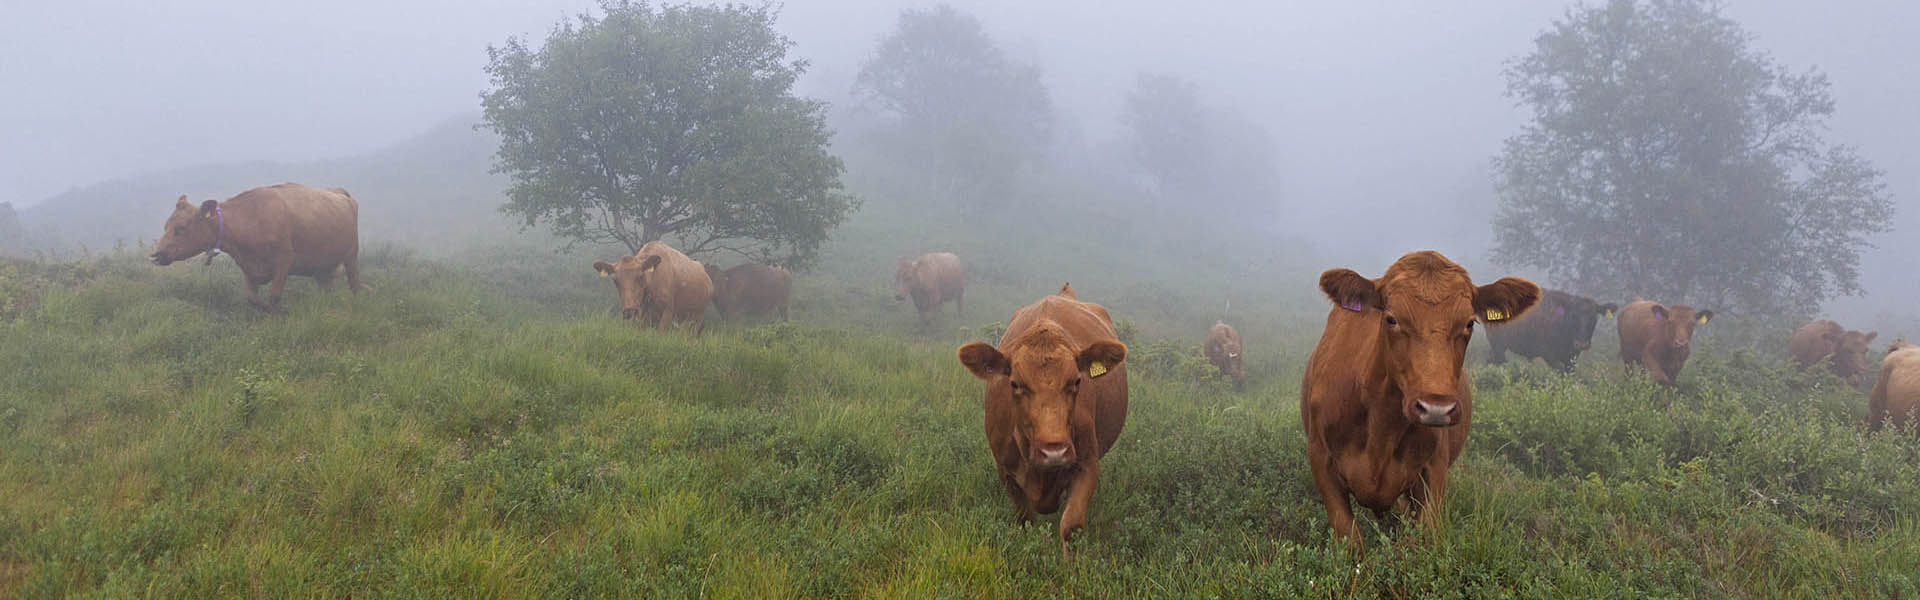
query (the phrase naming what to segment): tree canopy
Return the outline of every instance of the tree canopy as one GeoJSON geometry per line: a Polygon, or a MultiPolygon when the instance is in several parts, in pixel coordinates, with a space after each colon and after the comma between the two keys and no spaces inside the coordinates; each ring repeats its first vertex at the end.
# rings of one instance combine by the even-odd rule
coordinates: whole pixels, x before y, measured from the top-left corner
{"type": "Polygon", "coordinates": [[[857,75],[854,92],[894,120],[897,146],[919,163],[936,194],[991,204],[1011,192],[1014,176],[1041,160],[1052,141],[1054,109],[1037,67],[1011,60],[995,45],[977,19],[943,4],[932,9],[903,11],[894,30],[882,38],[857,75]]]}
{"type": "Polygon", "coordinates": [[[560,234],[580,241],[623,244],[633,251],[649,241],[667,239],[692,256],[728,251],[757,260],[793,265],[808,262],[833,229],[858,205],[842,188],[843,163],[830,152],[823,103],[794,95],[791,88],[807,63],[786,58],[792,43],[773,29],[775,15],[768,6],[655,6],[624,0],[603,2],[599,18],[589,14],[558,24],[538,49],[517,37],[489,50],[492,87],[482,95],[486,124],[501,136],[495,169],[511,176],[504,211],[532,225],[544,221],[560,234]]]}
{"type": "Polygon", "coordinates": [[[1705,0],[1612,0],[1600,6],[1575,8],[1536,39],[1533,52],[1508,65],[1508,93],[1532,112],[1532,122],[1508,141],[1497,159],[1499,211],[1495,221],[1495,258],[1508,264],[1542,268],[1565,285],[1589,293],[1624,299],[1636,296],[1767,314],[1805,314],[1835,295],[1859,293],[1858,262],[1870,234],[1884,231],[1892,210],[1878,170],[1848,147],[1823,140],[1823,121],[1835,111],[1826,77],[1816,71],[1794,72],[1749,45],[1752,35],[1705,0]]]}
{"type": "Polygon", "coordinates": [[[1277,160],[1273,141],[1266,129],[1239,113],[1204,105],[1194,84],[1177,76],[1143,73],[1125,97],[1121,121],[1130,133],[1128,144],[1134,163],[1153,178],[1159,201],[1185,208],[1211,209],[1243,216],[1266,216],[1275,210],[1277,160]]]}

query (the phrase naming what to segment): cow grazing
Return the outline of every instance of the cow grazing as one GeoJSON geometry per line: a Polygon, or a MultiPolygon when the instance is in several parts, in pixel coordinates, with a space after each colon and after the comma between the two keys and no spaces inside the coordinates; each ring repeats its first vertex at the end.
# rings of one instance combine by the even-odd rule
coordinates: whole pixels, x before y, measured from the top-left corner
{"type": "Polygon", "coordinates": [[[1852,386],[1859,386],[1868,369],[1865,356],[1873,339],[1877,337],[1877,332],[1849,331],[1832,320],[1817,320],[1808,323],[1797,329],[1790,340],[1789,353],[1802,368],[1810,368],[1827,359],[1829,370],[1852,386]]]}
{"type": "Polygon", "coordinates": [[[1382,519],[1402,496],[1424,524],[1435,525],[1447,491],[1447,471],[1467,442],[1472,412],[1470,381],[1463,373],[1463,363],[1476,319],[1495,321],[1522,316],[1539,298],[1537,285],[1512,276],[1476,288],[1463,268],[1437,252],[1423,251],[1404,255],[1378,279],[1368,279],[1344,267],[1323,272],[1319,287],[1333,302],[1322,337],[1309,358],[1301,388],[1300,414],[1307,436],[1307,458],[1334,532],[1358,550],[1362,548],[1350,502],[1357,502],[1382,519]]]}
{"type": "Polygon", "coordinates": [[[350,289],[356,293],[362,290],[358,268],[357,201],[342,188],[325,189],[292,183],[250,189],[223,202],[208,200],[195,207],[184,194],[178,199],[155,252],[149,257],[154,264],[162,266],[203,254],[229,253],[246,279],[248,300],[254,306],[269,313],[281,311],[280,299],[289,275],[312,277],[322,289],[330,289],[338,268],[344,267],[350,289]],[[258,296],[258,286],[272,284],[264,301],[258,296]]]}
{"type": "Polygon", "coordinates": [[[1898,339],[1890,346],[1887,356],[1883,359],[1878,380],[1869,396],[1867,425],[1871,431],[1878,431],[1886,425],[1920,432],[1920,348],[1898,339]]]}
{"type": "Polygon", "coordinates": [[[1707,323],[1713,316],[1712,310],[1699,310],[1686,305],[1665,305],[1645,300],[1638,300],[1619,310],[1618,321],[1621,360],[1629,365],[1641,364],[1656,382],[1670,386],[1674,385],[1690,353],[1690,344],[1696,327],[1707,323]]]}
{"type": "Polygon", "coordinates": [[[1486,334],[1489,342],[1488,363],[1503,364],[1507,352],[1542,360],[1562,372],[1572,372],[1575,359],[1590,347],[1593,332],[1599,319],[1612,316],[1618,309],[1617,305],[1599,303],[1592,299],[1554,290],[1543,290],[1543,294],[1536,306],[1521,316],[1489,322],[1486,334]]]}
{"type": "Polygon", "coordinates": [[[696,337],[703,331],[706,306],[712,299],[714,287],[703,265],[661,241],[650,241],[634,254],[622,257],[615,262],[597,261],[593,265],[602,277],[612,277],[618,291],[623,318],[641,317],[644,323],[665,331],[677,323],[691,323],[696,337]]]}
{"type": "Polygon", "coordinates": [[[749,263],[736,266],[723,271],[708,264],[705,269],[714,287],[713,301],[721,317],[729,319],[752,315],[761,315],[777,312],[782,321],[788,320],[792,277],[789,271],[776,266],[749,263]]]}
{"type": "Polygon", "coordinates": [[[1126,347],[1119,342],[1106,308],[1078,300],[1070,286],[1015,312],[997,347],[978,341],[959,347],[958,360],[975,376],[985,382],[985,430],[997,472],[1015,506],[1017,519],[1022,524],[1065,507],[1058,527],[1064,555],[1071,535],[1084,526],[1099,473],[1099,463],[1119,438],[1127,413],[1126,347]]]}
{"type": "Polygon", "coordinates": [[[1218,320],[1209,330],[1204,352],[1210,363],[1218,369],[1222,375],[1231,379],[1237,387],[1243,386],[1244,381],[1241,354],[1243,348],[1240,336],[1234,328],[1218,320]]]}
{"type": "Polygon", "coordinates": [[[930,323],[932,314],[938,311],[941,305],[950,300],[956,305],[956,314],[963,313],[964,271],[959,257],[949,252],[937,252],[924,255],[914,260],[902,260],[898,263],[895,277],[896,301],[911,297],[923,324],[930,323]]]}

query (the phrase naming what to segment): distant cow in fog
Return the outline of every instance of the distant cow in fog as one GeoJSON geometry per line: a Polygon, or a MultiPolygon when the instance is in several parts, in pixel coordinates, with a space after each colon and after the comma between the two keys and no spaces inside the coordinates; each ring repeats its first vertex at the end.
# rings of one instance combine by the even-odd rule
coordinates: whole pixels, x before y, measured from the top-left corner
{"type": "Polygon", "coordinates": [[[1642,365],[1656,382],[1670,386],[1674,385],[1690,353],[1691,343],[1695,328],[1710,321],[1714,313],[1710,310],[1697,310],[1687,305],[1665,305],[1645,300],[1638,300],[1622,308],[1617,316],[1620,342],[1620,358],[1628,365],[1642,365]]]}
{"type": "Polygon", "coordinates": [[[1910,428],[1920,431],[1920,348],[1909,344],[1903,340],[1897,340],[1890,347],[1882,363],[1878,380],[1869,396],[1867,424],[1870,430],[1877,431],[1888,425],[1898,428],[1910,428]]]}
{"type": "Polygon", "coordinates": [[[1019,523],[1030,522],[1037,514],[1049,514],[1064,507],[1058,529],[1064,554],[1067,542],[1085,523],[1102,460],[1120,436],[1127,414],[1126,347],[1119,341],[1107,310],[1098,304],[1079,301],[1070,285],[1014,313],[997,347],[978,341],[959,347],[958,360],[976,377],[986,382],[984,402],[985,430],[998,476],[1015,505],[1019,523]]]}
{"type": "Polygon", "coordinates": [[[713,301],[721,317],[730,319],[751,315],[761,315],[777,312],[782,321],[788,320],[792,278],[788,270],[775,266],[749,263],[739,265],[723,271],[711,265],[704,267],[714,287],[713,301]]]}
{"type": "Polygon", "coordinates": [[[293,183],[251,189],[223,202],[208,200],[195,207],[184,194],[179,197],[151,260],[162,267],[203,253],[231,255],[245,278],[249,303],[265,312],[280,312],[282,292],[289,275],[312,277],[322,289],[330,289],[338,268],[344,267],[350,290],[356,293],[362,290],[358,268],[357,203],[343,188],[324,189],[293,183]],[[272,283],[265,301],[258,296],[258,286],[272,283]]]}
{"type": "Polygon", "coordinates": [[[1829,360],[1829,370],[1852,386],[1859,386],[1868,369],[1865,357],[1871,342],[1877,336],[1877,332],[1849,331],[1832,320],[1817,320],[1806,324],[1796,330],[1790,341],[1789,353],[1802,368],[1809,368],[1825,360],[1829,360]]]}
{"type": "Polygon", "coordinates": [[[1555,290],[1543,290],[1543,295],[1537,305],[1523,315],[1488,322],[1487,336],[1489,341],[1488,362],[1494,364],[1504,363],[1506,351],[1526,357],[1539,358],[1560,371],[1572,371],[1576,357],[1590,348],[1592,334],[1600,317],[1612,317],[1618,307],[1612,303],[1602,304],[1591,299],[1555,290]]]}
{"type": "Polygon", "coordinates": [[[1300,391],[1300,413],[1306,433],[1308,461],[1334,533],[1358,549],[1361,545],[1350,503],[1357,502],[1383,519],[1403,496],[1426,525],[1435,525],[1447,491],[1449,466],[1459,457],[1468,436],[1472,413],[1471,382],[1463,373],[1463,362],[1476,320],[1515,318],[1527,312],[1539,298],[1539,288],[1527,280],[1511,277],[1475,287],[1466,270],[1437,252],[1425,251],[1404,255],[1375,280],[1344,268],[1328,270],[1320,278],[1320,288],[1333,303],[1322,337],[1309,358],[1300,391]]]}
{"type": "Polygon", "coordinates": [[[1237,388],[1244,384],[1244,378],[1241,355],[1242,345],[1240,336],[1234,328],[1218,320],[1209,330],[1204,350],[1205,355],[1211,364],[1217,368],[1221,374],[1231,379],[1237,388]]]}
{"type": "Polygon", "coordinates": [[[711,300],[714,287],[702,264],[660,241],[647,242],[636,254],[622,257],[615,262],[597,261],[593,265],[602,277],[613,277],[618,294],[623,317],[630,319],[640,317],[644,323],[665,331],[676,323],[691,323],[696,338],[703,329],[706,307],[711,300]]]}
{"type": "Polygon", "coordinates": [[[937,252],[924,255],[914,260],[902,260],[898,263],[895,277],[896,301],[911,297],[923,324],[931,322],[931,314],[938,311],[940,306],[948,301],[954,302],[957,314],[963,313],[964,271],[960,259],[954,254],[946,252],[937,252]]]}

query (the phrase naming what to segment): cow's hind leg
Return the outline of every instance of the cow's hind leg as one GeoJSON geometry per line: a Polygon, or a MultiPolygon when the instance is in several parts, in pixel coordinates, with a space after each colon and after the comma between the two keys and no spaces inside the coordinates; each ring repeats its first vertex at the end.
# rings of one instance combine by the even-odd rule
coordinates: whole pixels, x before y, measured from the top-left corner
{"type": "Polygon", "coordinates": [[[337,274],[335,268],[330,268],[312,275],[317,285],[322,291],[331,291],[337,274]]]}
{"type": "Polygon", "coordinates": [[[357,294],[365,289],[360,279],[359,267],[357,261],[357,251],[347,257],[343,264],[343,267],[347,278],[350,291],[357,294]]]}

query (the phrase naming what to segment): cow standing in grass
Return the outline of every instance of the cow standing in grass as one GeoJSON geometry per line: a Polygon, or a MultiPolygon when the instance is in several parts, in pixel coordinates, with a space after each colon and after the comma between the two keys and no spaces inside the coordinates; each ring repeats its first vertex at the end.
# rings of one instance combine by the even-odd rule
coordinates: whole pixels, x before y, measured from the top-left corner
{"type": "Polygon", "coordinates": [[[661,241],[647,242],[636,254],[622,257],[615,262],[597,261],[593,265],[602,277],[613,277],[619,297],[622,315],[627,319],[641,318],[643,323],[664,331],[679,323],[691,324],[695,338],[703,331],[705,311],[714,291],[713,285],[703,265],[661,241]]]}
{"type": "Polygon", "coordinates": [[[161,267],[205,253],[210,256],[222,252],[230,254],[246,280],[248,303],[268,313],[280,313],[282,295],[288,276],[312,277],[322,289],[330,289],[338,270],[344,268],[350,290],[357,293],[363,289],[359,276],[356,200],[342,188],[322,189],[293,182],[251,189],[225,201],[208,200],[195,207],[184,194],[179,197],[150,261],[161,267]],[[258,287],[271,283],[266,299],[259,298],[258,287]]]}
{"type": "Polygon", "coordinates": [[[1472,413],[1470,380],[1463,374],[1463,362],[1476,320],[1498,321],[1523,315],[1539,298],[1539,288],[1527,280],[1509,277],[1476,288],[1464,269],[1437,252],[1423,251],[1404,255],[1378,279],[1368,279],[1346,268],[1327,270],[1320,278],[1320,288],[1333,302],[1322,337],[1308,360],[1300,394],[1300,412],[1307,439],[1308,461],[1334,533],[1358,550],[1362,544],[1350,503],[1356,502],[1383,519],[1403,496],[1424,524],[1435,525],[1447,491],[1449,467],[1460,454],[1468,437],[1472,413]]]}
{"type": "Polygon", "coordinates": [[[1834,321],[1822,319],[1810,322],[1797,329],[1790,340],[1789,353],[1802,368],[1810,368],[1824,360],[1828,361],[1828,369],[1835,375],[1853,386],[1858,387],[1868,370],[1865,356],[1873,339],[1877,338],[1877,332],[1849,331],[1834,321]]]}
{"type": "Polygon", "coordinates": [[[956,305],[956,314],[963,314],[964,270],[958,255],[946,252],[928,253],[914,260],[901,260],[897,265],[895,279],[896,301],[911,297],[923,325],[930,323],[932,314],[937,312],[942,304],[951,300],[956,305]]]}
{"type": "Polygon", "coordinates": [[[1576,358],[1590,347],[1593,332],[1600,317],[1612,318],[1618,307],[1612,303],[1602,304],[1592,299],[1554,290],[1543,290],[1543,296],[1536,306],[1521,316],[1488,323],[1487,335],[1489,343],[1487,362],[1491,364],[1504,364],[1507,352],[1543,360],[1552,367],[1563,372],[1572,372],[1576,358]]]}
{"type": "Polygon", "coordinates": [[[1102,461],[1119,437],[1127,415],[1126,347],[1119,341],[1105,307],[1078,300],[1070,285],[1056,293],[1015,312],[997,347],[979,341],[967,344],[958,349],[958,360],[976,377],[986,382],[984,403],[985,431],[999,477],[1014,504],[1019,523],[1065,508],[1058,527],[1064,555],[1072,535],[1084,526],[1102,461]]]}
{"type": "Polygon", "coordinates": [[[1909,344],[1904,340],[1897,340],[1889,347],[1888,354],[1883,360],[1878,381],[1869,396],[1867,424],[1870,430],[1879,431],[1883,426],[1920,431],[1920,348],[1909,344]]]}
{"type": "Polygon", "coordinates": [[[713,301],[722,318],[732,319],[744,316],[777,313],[782,321],[788,320],[792,278],[788,271],[777,266],[749,263],[722,270],[710,265],[704,267],[714,287],[713,301]]]}
{"type": "Polygon", "coordinates": [[[1697,310],[1687,305],[1665,305],[1645,300],[1638,300],[1619,310],[1618,321],[1621,360],[1626,364],[1643,366],[1653,380],[1663,385],[1674,386],[1681,371],[1690,354],[1691,342],[1695,328],[1710,322],[1714,313],[1709,310],[1697,310]]]}
{"type": "Polygon", "coordinates": [[[1243,349],[1240,336],[1235,328],[1218,320],[1209,330],[1207,339],[1203,352],[1211,364],[1217,368],[1222,375],[1230,379],[1237,388],[1244,386],[1244,372],[1242,366],[1241,353],[1243,349]]]}

